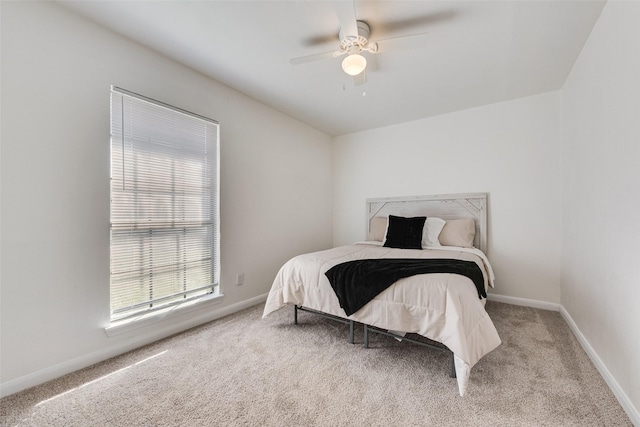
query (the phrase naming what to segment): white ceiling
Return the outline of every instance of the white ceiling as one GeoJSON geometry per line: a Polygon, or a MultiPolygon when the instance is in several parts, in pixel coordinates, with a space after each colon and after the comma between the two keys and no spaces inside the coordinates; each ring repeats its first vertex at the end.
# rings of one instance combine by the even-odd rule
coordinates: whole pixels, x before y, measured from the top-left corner
{"type": "Polygon", "coordinates": [[[293,0],[283,1],[85,1],[59,1],[65,6],[119,33],[331,135],[339,135],[418,119],[558,89],[562,86],[604,5],[603,1],[568,0],[520,1],[430,1],[355,1],[356,18],[365,21],[371,26],[371,40],[424,32],[429,34],[425,47],[418,49],[389,49],[374,55],[368,54],[367,83],[358,87],[340,68],[342,57],[292,66],[288,59],[337,49],[340,24],[334,2],[293,0]]]}

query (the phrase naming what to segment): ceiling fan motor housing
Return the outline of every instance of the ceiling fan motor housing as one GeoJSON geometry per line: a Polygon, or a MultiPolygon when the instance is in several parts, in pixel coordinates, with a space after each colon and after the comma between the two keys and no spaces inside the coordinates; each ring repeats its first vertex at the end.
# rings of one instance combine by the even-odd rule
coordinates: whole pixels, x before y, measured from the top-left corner
{"type": "Polygon", "coordinates": [[[344,30],[341,29],[339,34],[340,42],[340,46],[342,50],[348,50],[353,46],[364,47],[368,44],[368,40],[370,33],[370,27],[366,22],[362,21],[356,21],[358,35],[345,34],[344,30]]]}

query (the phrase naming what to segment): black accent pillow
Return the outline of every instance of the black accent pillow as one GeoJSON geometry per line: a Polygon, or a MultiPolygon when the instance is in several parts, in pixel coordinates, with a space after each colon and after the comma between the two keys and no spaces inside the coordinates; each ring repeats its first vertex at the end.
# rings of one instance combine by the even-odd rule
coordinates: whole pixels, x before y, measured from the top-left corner
{"type": "Polygon", "coordinates": [[[384,246],[386,247],[406,249],[422,249],[422,236],[426,218],[425,216],[409,218],[389,215],[387,231],[384,246]]]}

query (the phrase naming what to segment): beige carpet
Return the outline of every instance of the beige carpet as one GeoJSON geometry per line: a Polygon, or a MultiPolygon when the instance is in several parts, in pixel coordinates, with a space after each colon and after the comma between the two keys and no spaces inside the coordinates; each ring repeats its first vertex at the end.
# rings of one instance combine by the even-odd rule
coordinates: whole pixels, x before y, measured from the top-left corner
{"type": "Polygon", "coordinates": [[[356,328],[356,345],[347,343],[348,326],[308,313],[300,313],[300,325],[293,325],[293,308],[283,309],[262,320],[262,306],[257,306],[23,392],[0,400],[0,421],[3,426],[356,426],[380,425],[410,426],[631,426],[630,421],[558,313],[489,302],[487,308],[503,340],[503,345],[485,357],[473,368],[466,397],[459,397],[456,381],[448,376],[449,360],[446,354],[373,334],[370,349],[362,348],[362,328],[356,328]]]}

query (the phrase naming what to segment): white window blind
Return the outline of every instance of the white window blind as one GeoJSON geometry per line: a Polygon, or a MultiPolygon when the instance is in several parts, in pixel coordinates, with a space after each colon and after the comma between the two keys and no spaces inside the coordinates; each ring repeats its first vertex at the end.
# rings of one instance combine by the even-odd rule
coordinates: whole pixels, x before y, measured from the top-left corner
{"type": "Polygon", "coordinates": [[[217,122],[112,86],[111,95],[111,186],[110,307],[112,320],[164,307],[207,294],[219,292],[219,127],[217,122]]]}

